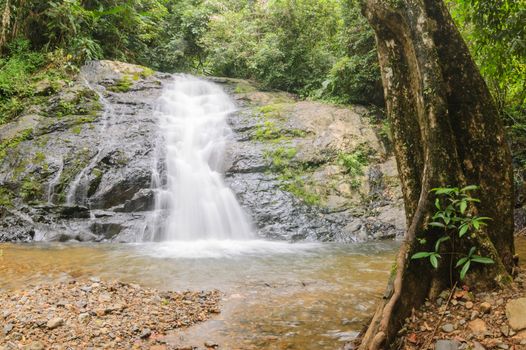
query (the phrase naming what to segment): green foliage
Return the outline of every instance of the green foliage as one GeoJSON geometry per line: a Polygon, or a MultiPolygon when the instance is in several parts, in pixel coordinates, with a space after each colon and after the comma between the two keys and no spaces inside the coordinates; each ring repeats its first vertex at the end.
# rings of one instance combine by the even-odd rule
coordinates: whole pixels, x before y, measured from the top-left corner
{"type": "Polygon", "coordinates": [[[379,83],[379,72],[374,45],[373,33],[360,13],[358,4],[354,1],[338,0],[277,0],[266,2],[237,1],[232,5],[224,4],[224,9],[213,16],[208,24],[208,30],[202,35],[200,42],[205,49],[206,57],[204,72],[211,74],[255,79],[265,86],[298,93],[303,96],[309,96],[345,102],[356,102],[369,103],[378,101],[373,99],[381,89],[379,83]]]}
{"type": "Polygon", "coordinates": [[[526,112],[526,54],[526,37],[524,31],[524,23],[526,23],[526,2],[513,0],[488,1],[482,0],[449,0],[451,11],[454,18],[468,44],[469,48],[490,88],[499,108],[507,118],[510,126],[517,125],[517,119],[523,119],[526,112]]]}
{"type": "Polygon", "coordinates": [[[351,153],[340,153],[338,156],[338,163],[345,168],[346,172],[352,177],[360,176],[364,175],[363,171],[363,167],[367,165],[369,160],[368,161],[368,156],[364,151],[360,148],[351,153]]]}
{"type": "MultiPolygon", "coordinates": [[[[433,268],[437,269],[439,266],[439,261],[444,253],[441,247],[444,242],[453,242],[471,235],[475,235],[482,227],[486,226],[486,222],[491,218],[472,215],[468,209],[480,200],[471,196],[471,191],[477,190],[478,186],[471,185],[460,189],[456,187],[452,188],[436,188],[431,191],[436,194],[435,205],[437,210],[428,226],[442,230],[444,234],[434,241],[433,251],[422,251],[414,254],[410,259],[421,259],[428,258],[433,268]]],[[[455,262],[455,268],[460,268],[459,276],[462,281],[470,268],[472,263],[487,264],[492,264],[495,262],[490,258],[474,254],[479,248],[473,245],[465,256],[452,250],[455,245],[451,245],[451,249],[446,254],[457,255],[463,256],[455,262]]],[[[426,238],[419,238],[420,243],[425,245],[428,243],[426,238]]]]}

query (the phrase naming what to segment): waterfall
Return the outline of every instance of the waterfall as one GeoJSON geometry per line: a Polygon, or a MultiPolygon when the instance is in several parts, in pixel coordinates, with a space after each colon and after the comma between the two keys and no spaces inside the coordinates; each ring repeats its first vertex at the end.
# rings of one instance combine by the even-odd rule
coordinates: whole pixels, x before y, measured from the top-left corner
{"type": "Polygon", "coordinates": [[[160,138],[156,159],[152,168],[152,184],[156,193],[156,207],[143,240],[167,241],[220,240],[232,240],[249,239],[253,237],[251,226],[244,212],[231,189],[226,186],[223,178],[225,146],[228,136],[231,132],[226,120],[228,114],[235,111],[235,104],[227,94],[216,84],[187,75],[178,75],[170,85],[166,87],[158,103],[160,138]],[[160,166],[164,171],[161,177],[160,166]]]}

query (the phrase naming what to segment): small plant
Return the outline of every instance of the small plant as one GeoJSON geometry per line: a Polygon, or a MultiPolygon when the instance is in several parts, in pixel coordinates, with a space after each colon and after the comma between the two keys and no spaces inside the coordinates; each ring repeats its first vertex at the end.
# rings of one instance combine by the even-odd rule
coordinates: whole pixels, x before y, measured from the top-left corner
{"type": "MultiPolygon", "coordinates": [[[[449,241],[453,242],[457,239],[465,238],[467,234],[474,234],[482,228],[490,218],[471,215],[468,210],[470,204],[479,203],[479,199],[471,197],[470,192],[478,189],[478,186],[471,185],[460,189],[456,187],[452,188],[436,188],[431,191],[436,194],[435,205],[437,210],[432,218],[433,221],[427,225],[444,230],[444,234],[436,240],[433,251],[424,251],[415,253],[410,259],[420,259],[429,258],[430,264],[436,269],[439,265],[439,259],[441,259],[440,247],[444,242],[449,241]]],[[[461,256],[456,263],[455,268],[460,268],[460,280],[464,279],[472,263],[489,264],[495,263],[491,258],[476,255],[477,247],[473,246],[465,256],[453,251],[454,244],[451,244],[451,250],[448,254],[461,256]]],[[[427,244],[427,240],[421,237],[418,241],[422,244],[427,244]]]]}

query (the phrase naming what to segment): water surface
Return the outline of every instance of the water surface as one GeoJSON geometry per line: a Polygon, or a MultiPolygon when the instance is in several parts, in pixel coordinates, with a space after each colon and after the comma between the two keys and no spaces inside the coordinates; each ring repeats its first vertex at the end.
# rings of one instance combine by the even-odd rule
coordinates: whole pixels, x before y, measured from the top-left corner
{"type": "Polygon", "coordinates": [[[303,244],[257,241],[199,241],[182,243],[169,242],[126,245],[106,244],[92,245],[60,244],[0,245],[3,253],[0,259],[0,289],[17,289],[30,285],[70,278],[97,276],[106,279],[119,279],[161,289],[219,289],[225,293],[221,314],[212,320],[169,337],[174,343],[201,345],[206,341],[215,341],[225,349],[336,349],[357,333],[373,310],[375,302],[382,295],[398,243],[392,242],[347,245],[310,243],[303,244]]]}

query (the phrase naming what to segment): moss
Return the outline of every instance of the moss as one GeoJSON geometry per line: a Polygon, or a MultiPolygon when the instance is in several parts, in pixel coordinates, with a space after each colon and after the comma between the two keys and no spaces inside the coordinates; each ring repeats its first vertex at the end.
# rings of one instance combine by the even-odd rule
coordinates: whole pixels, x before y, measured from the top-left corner
{"type": "Polygon", "coordinates": [[[279,177],[282,183],[279,187],[304,201],[306,204],[313,205],[320,205],[321,201],[321,197],[316,193],[309,191],[309,188],[312,184],[305,182],[304,178],[304,174],[283,174],[279,177]]]}
{"type": "Polygon", "coordinates": [[[44,153],[40,151],[39,151],[35,153],[34,162],[38,164],[42,164],[46,159],[46,157],[44,153]]]}
{"type": "Polygon", "coordinates": [[[110,91],[122,93],[127,92],[131,89],[133,85],[132,79],[129,75],[125,75],[120,79],[113,85],[108,88],[110,91]]]}
{"type": "Polygon", "coordinates": [[[297,153],[297,149],[293,147],[283,147],[281,146],[271,151],[264,151],[264,157],[271,162],[271,170],[278,172],[282,172],[291,166],[291,162],[297,153]]]}
{"type": "Polygon", "coordinates": [[[256,91],[256,88],[247,83],[243,82],[237,84],[234,90],[234,93],[239,94],[254,92],[256,91]]]}
{"type": "Polygon", "coordinates": [[[71,128],[71,132],[77,135],[81,133],[82,129],[80,125],[77,125],[71,128]]]}
{"type": "Polygon", "coordinates": [[[140,72],[140,76],[144,79],[145,79],[153,75],[155,72],[151,69],[147,67],[143,67],[142,71],[140,72]]]}
{"type": "Polygon", "coordinates": [[[302,200],[307,204],[312,205],[319,205],[321,202],[321,196],[308,189],[313,184],[305,180],[306,176],[306,164],[294,163],[293,160],[297,153],[297,149],[293,147],[285,147],[281,146],[271,151],[268,151],[264,153],[265,158],[271,162],[271,170],[279,174],[278,178],[280,181],[280,188],[292,194],[296,197],[302,200]]]}
{"type": "Polygon", "coordinates": [[[28,176],[22,180],[22,183],[20,187],[20,195],[22,199],[26,202],[31,202],[40,199],[43,193],[43,187],[39,180],[32,176],[28,176]]]}
{"type": "Polygon", "coordinates": [[[257,108],[256,111],[262,114],[264,117],[269,118],[278,118],[282,117],[282,114],[285,108],[288,104],[284,103],[275,103],[273,104],[268,104],[257,108]]]}
{"type": "Polygon", "coordinates": [[[73,102],[64,101],[60,101],[57,107],[54,111],[57,118],[61,118],[65,116],[74,114],[76,110],[75,105],[73,102]]]}
{"type": "Polygon", "coordinates": [[[6,156],[8,150],[16,147],[22,142],[31,139],[33,135],[33,129],[26,129],[21,132],[15,137],[8,140],[2,141],[0,144],[0,160],[3,160],[6,156]]]}
{"type": "Polygon", "coordinates": [[[9,207],[13,207],[13,201],[15,197],[14,193],[11,191],[5,188],[0,188],[0,206],[9,207]]]}
{"type": "Polygon", "coordinates": [[[253,139],[260,141],[269,140],[273,140],[280,139],[282,136],[280,132],[280,129],[276,127],[275,123],[271,121],[265,121],[264,123],[257,126],[253,136],[253,139]]]}

